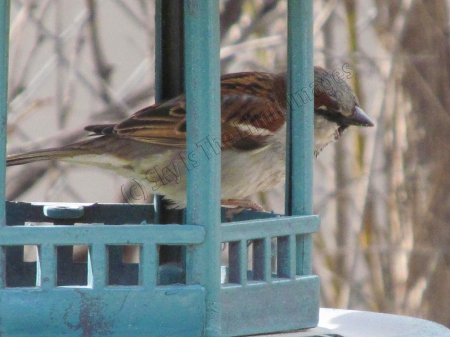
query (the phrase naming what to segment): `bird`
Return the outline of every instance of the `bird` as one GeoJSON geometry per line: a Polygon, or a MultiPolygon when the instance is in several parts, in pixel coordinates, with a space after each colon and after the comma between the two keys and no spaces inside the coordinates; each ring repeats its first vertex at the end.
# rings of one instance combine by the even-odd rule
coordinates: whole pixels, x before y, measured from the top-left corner
{"type": "Polygon", "coordinates": [[[373,123],[361,107],[355,93],[346,82],[342,72],[338,77],[335,72],[314,66],[314,83],[291,96],[286,95],[287,77],[286,71],[275,74],[264,72],[242,72],[223,75],[220,80],[221,108],[221,139],[206,138],[197,144],[198,150],[186,154],[186,95],[182,95],[141,109],[123,121],[112,124],[98,124],[85,127],[91,133],[89,138],[61,147],[34,151],[22,154],[15,154],[7,156],[7,166],[20,165],[38,161],[54,160],[91,165],[113,171],[134,181],[151,193],[164,195],[170,202],[170,208],[184,208],[186,204],[186,173],[198,164],[199,156],[221,155],[221,202],[223,206],[257,210],[265,210],[247,198],[254,193],[267,190],[285,183],[286,135],[287,105],[292,109],[314,100],[314,153],[316,157],[326,145],[337,140],[349,126],[372,127],[373,123]]]}

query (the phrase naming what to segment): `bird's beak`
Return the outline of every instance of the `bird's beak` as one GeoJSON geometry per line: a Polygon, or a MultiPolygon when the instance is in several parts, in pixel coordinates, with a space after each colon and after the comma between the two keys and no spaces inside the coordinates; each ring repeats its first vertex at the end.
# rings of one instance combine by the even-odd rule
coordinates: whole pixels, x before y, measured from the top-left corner
{"type": "Polygon", "coordinates": [[[372,127],[375,125],[374,124],[362,109],[357,106],[356,105],[353,114],[345,119],[344,123],[348,125],[362,126],[367,127],[372,127]]]}

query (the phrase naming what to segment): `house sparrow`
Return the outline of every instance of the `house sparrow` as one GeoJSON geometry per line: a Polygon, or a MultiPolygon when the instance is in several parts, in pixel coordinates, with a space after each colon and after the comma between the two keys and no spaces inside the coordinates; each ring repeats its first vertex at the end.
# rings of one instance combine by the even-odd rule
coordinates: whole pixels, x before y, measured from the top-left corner
{"type": "Polygon", "coordinates": [[[248,72],[229,74],[221,77],[221,124],[222,136],[219,141],[208,137],[197,144],[198,151],[186,154],[186,105],[185,96],[181,95],[163,103],[146,107],[120,123],[86,126],[86,130],[92,132],[93,138],[62,147],[8,156],[7,166],[19,165],[36,161],[56,159],[64,161],[91,165],[111,170],[137,182],[153,193],[163,195],[172,201],[175,208],[186,207],[186,172],[197,165],[199,156],[211,156],[221,154],[222,164],[221,201],[223,205],[260,209],[258,205],[244,199],[253,193],[270,189],[285,182],[286,107],[289,103],[293,109],[314,99],[314,151],[316,156],[328,144],[338,139],[348,126],[373,126],[372,122],[359,106],[358,98],[342,78],[320,67],[314,67],[314,83],[292,97],[286,97],[287,78],[286,73],[272,74],[261,72],[248,72]]]}

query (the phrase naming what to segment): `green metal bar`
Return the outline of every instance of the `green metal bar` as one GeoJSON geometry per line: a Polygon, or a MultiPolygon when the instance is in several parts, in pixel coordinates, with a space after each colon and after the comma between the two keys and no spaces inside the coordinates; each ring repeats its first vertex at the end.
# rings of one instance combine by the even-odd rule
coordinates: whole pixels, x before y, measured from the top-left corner
{"type": "MultiPolygon", "coordinates": [[[[163,74],[162,70],[163,58],[163,49],[162,45],[163,41],[162,29],[162,6],[163,0],[156,0],[155,3],[155,96],[156,104],[163,100],[162,89],[163,74]]],[[[159,223],[158,218],[160,214],[155,214],[155,223],[159,223]]]]}
{"type": "Polygon", "coordinates": [[[290,278],[290,264],[289,264],[291,256],[289,246],[289,236],[283,236],[277,238],[277,274],[278,278],[290,278]]]}
{"type": "Polygon", "coordinates": [[[295,279],[296,277],[296,261],[297,257],[296,252],[296,235],[290,235],[289,238],[289,265],[289,275],[291,279],[295,279]]]}
{"type": "MultiPolygon", "coordinates": [[[[286,213],[288,215],[312,215],[313,161],[313,148],[314,126],[313,101],[314,97],[312,87],[314,82],[313,73],[313,0],[289,0],[288,5],[288,102],[292,102],[288,106],[287,135],[286,213]],[[300,97],[305,97],[305,92],[307,99],[300,101],[289,98],[300,97]]],[[[312,271],[311,258],[312,240],[311,235],[306,235],[297,240],[297,249],[304,252],[303,258],[297,260],[297,273],[301,275],[309,275],[312,271]]]]}
{"type": "Polygon", "coordinates": [[[142,285],[147,288],[152,288],[156,287],[157,274],[158,268],[157,249],[156,245],[152,244],[147,244],[143,246],[141,254],[140,272],[142,275],[142,285]]]}
{"type": "Polygon", "coordinates": [[[231,283],[236,283],[240,284],[241,283],[240,266],[240,243],[239,241],[237,242],[229,242],[228,245],[229,264],[228,277],[228,282],[231,283]]]}
{"type": "Polygon", "coordinates": [[[104,226],[67,226],[37,226],[33,227],[23,226],[8,226],[0,230],[0,244],[5,245],[30,245],[34,244],[77,245],[90,244],[95,239],[96,243],[115,245],[141,244],[145,243],[162,244],[198,244],[204,241],[205,231],[201,226],[161,225],[146,226],[142,225],[104,226]],[[124,237],[123,233],[128,233],[124,237]]]}
{"type": "Polygon", "coordinates": [[[187,224],[204,226],[206,233],[206,238],[204,244],[193,248],[187,256],[187,284],[198,283],[206,288],[206,313],[205,336],[221,336],[220,319],[220,287],[221,275],[220,258],[221,250],[219,229],[220,221],[220,151],[215,142],[220,139],[220,89],[219,80],[220,76],[219,39],[219,0],[185,0],[185,53],[187,117],[187,154],[195,153],[197,161],[194,168],[188,172],[187,197],[187,212],[186,216],[187,224]]]}
{"type": "Polygon", "coordinates": [[[39,271],[41,277],[40,282],[41,287],[45,290],[49,290],[55,287],[56,279],[56,256],[55,245],[51,244],[42,244],[39,248],[39,267],[40,273],[39,271]]]}
{"type": "Polygon", "coordinates": [[[264,239],[264,280],[268,283],[272,282],[272,247],[271,238],[269,237],[264,239]]]}
{"type": "Polygon", "coordinates": [[[268,219],[263,219],[251,220],[244,222],[233,222],[221,224],[221,242],[235,241],[247,239],[247,240],[258,239],[266,237],[270,237],[285,236],[295,234],[302,234],[314,232],[318,230],[320,222],[319,217],[313,214],[312,216],[284,217],[268,219]]]}
{"type": "Polygon", "coordinates": [[[0,80],[0,164],[0,226],[5,226],[5,178],[6,168],[5,164],[6,160],[6,149],[7,127],[7,114],[8,104],[7,100],[8,86],[8,60],[9,38],[9,19],[10,13],[9,9],[11,1],[5,0],[0,2],[0,80]]]}
{"type": "MultiPolygon", "coordinates": [[[[7,118],[7,114],[8,104],[7,100],[8,86],[8,62],[9,40],[9,28],[10,6],[10,0],[5,0],[0,2],[0,228],[6,225],[5,202],[5,189],[6,159],[7,118]]],[[[0,288],[4,287],[5,275],[4,250],[0,248],[0,288]]]]}
{"type": "Polygon", "coordinates": [[[245,240],[241,240],[239,246],[239,263],[240,273],[239,271],[240,277],[240,283],[243,287],[247,284],[247,280],[248,260],[248,252],[247,241],[245,240]]]}
{"type": "Polygon", "coordinates": [[[106,283],[108,272],[109,259],[107,256],[106,245],[99,243],[95,243],[90,247],[89,256],[89,266],[90,270],[88,270],[88,285],[92,286],[95,290],[103,289],[106,283]],[[92,273],[92,279],[89,279],[89,273],[92,273]]]}
{"type": "Polygon", "coordinates": [[[296,275],[301,276],[306,275],[310,275],[312,272],[312,249],[313,247],[312,236],[308,234],[301,234],[296,236],[296,275]]]}
{"type": "Polygon", "coordinates": [[[264,244],[264,239],[259,239],[257,240],[253,240],[253,257],[252,255],[253,263],[253,275],[252,280],[264,280],[265,257],[264,244]]]}

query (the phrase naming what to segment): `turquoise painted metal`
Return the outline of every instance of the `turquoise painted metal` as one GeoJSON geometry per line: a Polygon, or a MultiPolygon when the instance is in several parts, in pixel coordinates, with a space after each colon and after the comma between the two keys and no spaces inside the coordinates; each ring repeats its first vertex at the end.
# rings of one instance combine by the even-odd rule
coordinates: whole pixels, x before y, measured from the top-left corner
{"type": "MultiPolygon", "coordinates": [[[[146,205],[65,204],[21,203],[6,202],[6,219],[4,207],[4,164],[0,165],[2,183],[0,248],[0,335],[67,336],[240,336],[313,327],[318,322],[319,281],[317,276],[311,275],[311,234],[319,229],[320,220],[312,214],[312,151],[313,121],[312,100],[291,108],[288,123],[287,197],[286,216],[267,213],[245,211],[235,216],[232,222],[225,223],[225,211],[220,209],[220,150],[215,145],[215,139],[220,139],[219,58],[219,1],[184,0],[185,43],[185,71],[188,118],[187,128],[188,136],[187,152],[196,152],[199,164],[188,172],[186,224],[159,225],[159,210],[146,205]],[[181,247],[185,260],[180,265],[161,263],[161,246],[181,247]],[[123,262],[122,246],[139,247],[139,262],[123,262]],[[73,261],[73,245],[87,246],[87,262],[73,261]],[[24,244],[38,247],[36,261],[24,261],[24,244]],[[229,265],[221,266],[222,245],[228,246],[229,265]]],[[[312,0],[289,0],[289,97],[302,90],[309,90],[312,82],[312,0]]],[[[1,104],[2,120],[6,121],[6,94],[9,2],[0,3],[1,28],[0,59],[2,89],[1,104]]],[[[4,162],[6,122],[2,124],[0,158],[4,162]]],[[[162,67],[162,48],[157,48],[157,66],[162,67]]],[[[183,211],[176,211],[172,219],[183,219],[183,211]]],[[[157,9],[162,9],[162,0],[157,0],[157,9]]],[[[157,24],[163,18],[157,13],[157,24]]]]}
{"type": "Polygon", "coordinates": [[[221,318],[220,283],[221,277],[220,212],[220,165],[221,161],[220,148],[217,148],[216,141],[221,139],[220,116],[220,88],[219,84],[220,72],[219,1],[185,0],[185,64],[187,119],[187,154],[195,153],[199,164],[188,171],[187,194],[187,208],[186,219],[188,224],[204,226],[206,233],[206,238],[203,245],[191,246],[187,253],[186,260],[186,267],[192,271],[186,281],[190,284],[195,283],[200,284],[206,288],[206,311],[205,336],[221,336],[221,318]]]}
{"type": "MultiPolygon", "coordinates": [[[[314,115],[313,111],[314,103],[313,87],[314,83],[313,66],[313,2],[308,0],[296,1],[290,0],[288,4],[288,72],[289,76],[288,87],[288,109],[290,117],[287,122],[287,154],[286,191],[286,215],[312,215],[313,159],[314,115]]],[[[307,235],[296,236],[297,254],[297,275],[309,275],[312,271],[312,235],[307,235]]]]}
{"type": "Polygon", "coordinates": [[[313,160],[314,113],[313,88],[314,81],[313,68],[313,6],[312,1],[305,0],[295,1],[290,0],[288,4],[288,98],[288,107],[287,136],[288,151],[287,176],[286,193],[288,201],[286,205],[286,213],[290,215],[308,215],[312,214],[313,160]]]}
{"type": "Polygon", "coordinates": [[[176,280],[169,285],[164,281],[166,268],[158,264],[158,245],[166,244],[187,246],[204,242],[205,232],[202,226],[162,225],[147,225],[155,217],[150,206],[138,205],[82,205],[67,207],[65,217],[61,218],[63,206],[57,207],[58,212],[48,212],[54,205],[7,202],[7,226],[0,230],[0,243],[5,254],[5,269],[2,274],[5,287],[0,290],[0,331],[4,336],[31,333],[37,336],[63,335],[76,336],[122,336],[126,335],[143,336],[202,336],[205,317],[205,288],[198,285],[179,284],[176,280]],[[136,245],[141,247],[139,264],[123,264],[121,255],[110,254],[113,249],[125,245],[136,245]],[[89,249],[87,263],[73,263],[72,251],[59,249],[74,245],[86,245],[89,249]],[[24,262],[23,257],[23,245],[38,245],[38,262],[24,262]],[[71,273],[72,283],[61,285],[60,278],[67,277],[68,269],[71,273]],[[111,273],[120,277],[113,284],[110,280],[111,273]],[[128,276],[134,271],[137,276],[133,283],[128,276]],[[70,266],[61,264],[59,260],[69,260],[70,266]],[[79,282],[84,276],[85,282],[79,282]]]}
{"type": "MultiPolygon", "coordinates": [[[[6,217],[5,200],[5,181],[6,171],[5,173],[6,151],[7,123],[7,118],[8,102],[7,98],[8,90],[8,70],[9,34],[9,25],[10,1],[1,1],[0,4],[0,81],[0,231],[6,225],[5,221],[6,217]]],[[[3,249],[0,248],[0,290],[4,287],[5,284],[2,276],[5,274],[4,263],[4,254],[3,249]]]]}
{"type": "MultiPolygon", "coordinates": [[[[7,119],[7,111],[8,107],[7,103],[8,85],[8,63],[9,41],[9,11],[10,1],[1,1],[0,4],[0,77],[0,162],[2,163],[0,166],[0,200],[5,200],[5,168],[6,152],[7,119]]],[[[1,201],[0,208],[0,226],[4,226],[5,212],[4,203],[1,201]]]]}

